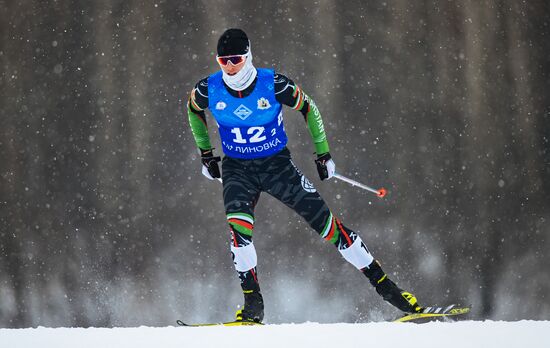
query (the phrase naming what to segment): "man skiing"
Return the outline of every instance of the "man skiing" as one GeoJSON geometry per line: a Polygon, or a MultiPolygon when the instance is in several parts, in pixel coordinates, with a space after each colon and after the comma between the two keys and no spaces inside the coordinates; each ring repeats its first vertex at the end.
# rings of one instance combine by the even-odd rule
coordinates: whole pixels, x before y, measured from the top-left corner
{"type": "Polygon", "coordinates": [[[334,245],[345,259],[364,274],[382,298],[405,313],[416,313],[422,310],[414,295],[399,288],[384,272],[357,233],[346,226],[331,212],[322,198],[309,181],[292,162],[290,152],[286,147],[287,139],[283,123],[282,105],[287,105],[302,113],[314,144],[317,156],[315,162],[321,180],[331,179],[335,172],[335,164],[331,157],[322,119],[316,104],[294,82],[285,76],[268,69],[255,68],[252,62],[251,44],[247,36],[241,29],[228,29],[220,37],[217,44],[217,62],[222,70],[199,81],[192,90],[187,106],[189,119],[193,135],[200,152],[203,175],[212,180],[222,177],[224,204],[231,237],[231,251],[244,295],[244,306],[237,313],[237,321],[262,322],[264,315],[264,305],[257,272],[257,256],[252,239],[255,219],[254,210],[262,191],[278,199],[304,218],[307,222],[320,236],[334,245]],[[221,176],[218,164],[221,158],[214,155],[207,129],[205,110],[209,108],[217,124],[224,154],[221,176]]]}

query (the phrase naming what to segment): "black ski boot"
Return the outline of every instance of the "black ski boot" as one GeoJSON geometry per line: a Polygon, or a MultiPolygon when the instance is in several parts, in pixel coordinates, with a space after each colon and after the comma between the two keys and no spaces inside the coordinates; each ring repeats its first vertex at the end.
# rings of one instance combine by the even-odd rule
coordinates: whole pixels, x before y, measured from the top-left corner
{"type": "Polygon", "coordinates": [[[244,292],[244,296],[245,300],[244,307],[236,312],[236,321],[245,321],[261,323],[264,317],[264,307],[263,298],[260,291],[249,290],[244,292]]]}
{"type": "Polygon", "coordinates": [[[414,295],[399,288],[394,282],[389,279],[382,269],[378,261],[374,260],[363,272],[366,275],[370,282],[375,288],[378,294],[382,296],[383,299],[402,311],[409,313],[416,313],[421,311],[422,307],[417,303],[417,299],[414,295]]]}

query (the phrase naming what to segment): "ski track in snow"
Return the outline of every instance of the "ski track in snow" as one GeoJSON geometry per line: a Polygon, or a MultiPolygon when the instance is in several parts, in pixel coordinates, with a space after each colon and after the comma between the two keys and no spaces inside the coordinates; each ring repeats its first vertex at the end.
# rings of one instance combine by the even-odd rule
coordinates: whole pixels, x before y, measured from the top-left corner
{"type": "Polygon", "coordinates": [[[323,324],[313,323],[272,325],[248,327],[202,327],[198,328],[178,327],[155,328],[151,327],[125,328],[46,328],[42,327],[25,329],[0,329],[0,348],[29,348],[33,347],[46,348],[74,347],[83,348],[122,348],[129,347],[133,348],[212,347],[314,347],[318,348],[327,347],[333,348],[342,347],[417,347],[460,348],[481,347],[486,348],[501,347],[550,347],[550,321],[519,321],[515,322],[489,321],[465,321],[452,323],[435,322],[424,324],[382,323],[348,324],[323,324]]]}

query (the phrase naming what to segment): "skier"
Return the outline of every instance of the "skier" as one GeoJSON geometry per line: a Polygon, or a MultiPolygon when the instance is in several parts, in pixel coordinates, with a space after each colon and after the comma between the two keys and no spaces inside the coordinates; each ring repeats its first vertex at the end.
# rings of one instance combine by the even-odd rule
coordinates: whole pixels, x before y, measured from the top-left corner
{"type": "Polygon", "coordinates": [[[336,246],[343,257],[365,275],[382,298],[405,313],[416,313],[422,310],[414,295],[401,289],[384,273],[379,262],[375,260],[358,234],[342,223],[331,211],[309,180],[303,175],[292,161],[290,153],[286,146],[287,138],[283,124],[282,105],[286,105],[302,113],[314,143],[317,156],[315,162],[321,180],[331,179],[335,172],[335,163],[331,157],[321,115],[314,101],[287,77],[268,69],[254,68],[249,38],[242,29],[228,29],[220,37],[217,44],[217,62],[222,70],[199,81],[192,90],[187,106],[189,120],[193,135],[201,155],[202,174],[212,181],[221,177],[218,162],[222,159],[214,155],[207,129],[205,109],[209,109],[217,123],[224,154],[222,165],[223,199],[231,237],[231,252],[244,295],[244,306],[236,314],[236,321],[262,322],[264,315],[264,304],[258,279],[256,251],[252,239],[255,220],[254,210],[261,192],[266,192],[281,201],[305,219],[310,226],[323,238],[336,246]]]}

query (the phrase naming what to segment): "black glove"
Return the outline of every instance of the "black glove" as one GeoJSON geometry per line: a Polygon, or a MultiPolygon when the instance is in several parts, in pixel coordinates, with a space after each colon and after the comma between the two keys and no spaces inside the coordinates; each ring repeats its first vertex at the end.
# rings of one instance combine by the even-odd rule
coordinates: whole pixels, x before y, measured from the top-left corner
{"type": "Polygon", "coordinates": [[[335,164],[331,157],[330,153],[328,153],[328,152],[317,156],[319,157],[315,160],[315,161],[320,179],[322,180],[329,179],[334,175],[335,171],[335,164]]]}
{"type": "Polygon", "coordinates": [[[213,180],[217,178],[221,178],[219,167],[217,162],[218,162],[222,159],[218,156],[213,156],[213,149],[205,150],[201,150],[201,160],[203,168],[202,169],[202,174],[208,178],[208,179],[213,180]]]}

